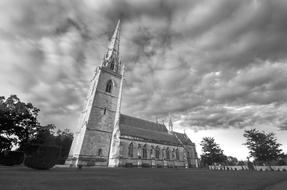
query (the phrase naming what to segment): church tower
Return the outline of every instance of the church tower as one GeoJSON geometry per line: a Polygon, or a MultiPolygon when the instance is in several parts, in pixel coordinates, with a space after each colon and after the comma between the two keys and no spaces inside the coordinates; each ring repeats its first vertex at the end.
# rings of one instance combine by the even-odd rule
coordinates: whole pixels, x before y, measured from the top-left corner
{"type": "Polygon", "coordinates": [[[116,28],[112,37],[106,53],[102,61],[101,65],[97,68],[92,80],[90,90],[86,101],[86,105],[81,115],[77,132],[76,132],[66,164],[74,166],[82,165],[85,166],[92,166],[97,165],[108,166],[110,152],[113,132],[120,114],[121,93],[123,76],[123,70],[119,56],[120,30],[120,21],[118,21],[116,28]]]}

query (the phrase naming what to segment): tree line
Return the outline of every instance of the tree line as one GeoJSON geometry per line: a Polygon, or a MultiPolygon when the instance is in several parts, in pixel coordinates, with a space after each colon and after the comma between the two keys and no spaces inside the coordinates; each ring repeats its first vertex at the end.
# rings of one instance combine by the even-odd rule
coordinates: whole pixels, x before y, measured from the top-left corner
{"type": "Polygon", "coordinates": [[[31,103],[22,102],[16,95],[12,95],[6,99],[4,96],[0,96],[0,153],[6,152],[15,149],[15,151],[22,152],[26,153],[32,150],[31,147],[40,146],[53,147],[57,147],[58,151],[57,159],[57,163],[63,164],[65,160],[68,155],[71,144],[73,139],[73,135],[68,129],[60,130],[56,130],[56,126],[53,124],[43,125],[42,126],[38,120],[38,117],[40,110],[31,103]]]}
{"type": "MultiPolygon", "coordinates": [[[[286,165],[285,161],[282,159],[287,156],[283,153],[281,147],[280,149],[281,144],[277,142],[277,138],[276,138],[274,133],[267,133],[263,131],[260,131],[256,129],[251,129],[249,130],[245,130],[243,135],[246,139],[246,142],[242,145],[246,145],[249,150],[249,155],[247,158],[247,162],[251,162],[248,160],[253,157],[253,163],[257,165],[269,165],[273,164],[278,165],[286,165]]],[[[213,164],[232,165],[242,165],[247,164],[243,161],[238,161],[237,158],[230,156],[226,156],[223,152],[219,145],[215,141],[214,137],[204,137],[201,142],[202,150],[203,154],[201,156],[201,162],[202,166],[215,165],[213,164]]]]}

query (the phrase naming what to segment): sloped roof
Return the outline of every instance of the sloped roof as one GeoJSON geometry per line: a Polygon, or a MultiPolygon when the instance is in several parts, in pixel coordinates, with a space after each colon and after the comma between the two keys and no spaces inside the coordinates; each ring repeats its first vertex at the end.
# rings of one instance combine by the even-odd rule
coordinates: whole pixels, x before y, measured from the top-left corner
{"type": "Polygon", "coordinates": [[[173,132],[176,136],[183,144],[184,145],[194,145],[194,143],[190,140],[186,134],[175,132],[173,132]]]}
{"type": "Polygon", "coordinates": [[[162,132],[168,132],[168,131],[164,125],[141,119],[125,115],[121,114],[120,117],[120,123],[142,129],[155,131],[162,132]]]}
{"type": "Polygon", "coordinates": [[[167,129],[166,128],[163,124],[159,124],[152,122],[133,117],[121,114],[120,117],[120,125],[119,125],[122,137],[123,136],[128,136],[140,138],[149,141],[162,144],[166,144],[173,145],[177,146],[181,144],[174,134],[169,134],[167,129]]]}

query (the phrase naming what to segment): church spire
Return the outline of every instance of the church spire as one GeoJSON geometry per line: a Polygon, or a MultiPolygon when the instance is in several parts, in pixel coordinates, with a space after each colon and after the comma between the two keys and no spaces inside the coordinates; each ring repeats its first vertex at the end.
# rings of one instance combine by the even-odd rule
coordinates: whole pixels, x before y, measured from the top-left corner
{"type": "MultiPolygon", "coordinates": [[[[103,65],[104,66],[109,66],[110,64],[114,65],[111,67],[114,68],[114,66],[118,68],[120,68],[119,48],[120,42],[120,20],[118,20],[115,30],[109,44],[107,52],[104,58],[103,65]]],[[[114,70],[113,68],[112,70],[114,70]]]]}
{"type": "Polygon", "coordinates": [[[79,131],[73,141],[73,144],[70,153],[70,159],[68,163],[76,166],[79,165],[94,165],[119,166],[119,153],[120,141],[119,139],[120,135],[119,124],[121,100],[122,93],[124,68],[119,59],[119,48],[120,22],[118,22],[116,28],[112,37],[105,56],[101,64],[97,69],[92,81],[90,93],[89,93],[86,106],[83,112],[79,125],[79,131]],[[99,137],[103,140],[93,141],[99,137]],[[98,157],[105,158],[102,160],[97,160],[98,157]],[[96,146],[90,146],[91,144],[95,145],[96,142],[96,146]],[[100,115],[101,119],[98,119],[100,115]]]}

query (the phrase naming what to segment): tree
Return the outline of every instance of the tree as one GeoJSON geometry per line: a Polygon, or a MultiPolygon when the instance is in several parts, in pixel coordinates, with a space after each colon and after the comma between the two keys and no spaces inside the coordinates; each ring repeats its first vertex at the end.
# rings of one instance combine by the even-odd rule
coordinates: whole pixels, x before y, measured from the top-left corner
{"type": "Polygon", "coordinates": [[[0,97],[0,152],[4,150],[10,150],[13,145],[18,145],[21,150],[31,137],[33,137],[39,126],[37,119],[39,109],[35,107],[30,103],[26,103],[22,102],[16,95],[12,95],[5,100],[5,97],[0,97]]]}
{"type": "Polygon", "coordinates": [[[41,145],[56,146],[60,148],[60,154],[59,158],[57,162],[59,164],[64,164],[64,163],[68,156],[69,152],[73,139],[73,133],[70,132],[69,129],[59,130],[55,133],[56,126],[52,124],[48,124],[48,125],[40,127],[33,138],[29,141],[29,144],[34,145],[36,144],[41,145]]]}
{"type": "Polygon", "coordinates": [[[67,159],[70,149],[73,139],[73,133],[72,133],[67,129],[62,130],[58,130],[56,134],[56,144],[61,147],[61,153],[60,157],[58,161],[58,164],[64,164],[66,159],[67,159]]]}
{"type": "Polygon", "coordinates": [[[236,157],[228,156],[227,155],[226,164],[230,166],[234,166],[238,164],[238,159],[236,157]]]}
{"type": "Polygon", "coordinates": [[[215,141],[216,140],[212,137],[204,137],[200,144],[202,147],[203,154],[201,155],[201,159],[203,163],[203,165],[211,165],[215,163],[222,163],[226,161],[226,157],[223,153],[223,151],[215,141]]]}
{"type": "Polygon", "coordinates": [[[245,130],[245,132],[243,136],[247,138],[247,142],[243,144],[248,146],[246,147],[250,150],[249,153],[251,157],[253,157],[255,162],[262,163],[270,164],[271,161],[276,160],[277,160],[283,156],[282,151],[279,147],[282,145],[278,143],[277,144],[277,139],[275,137],[274,133],[266,133],[263,131],[259,131],[255,129],[251,129],[249,130],[245,130]]]}
{"type": "Polygon", "coordinates": [[[23,151],[26,153],[30,150],[36,147],[42,147],[42,149],[49,147],[53,147],[59,149],[60,155],[57,155],[58,159],[57,160],[58,163],[63,164],[68,156],[69,151],[73,140],[73,135],[68,129],[62,130],[64,131],[58,130],[56,134],[55,131],[56,125],[50,124],[43,126],[37,121],[37,117],[40,110],[32,105],[31,103],[25,103],[20,100],[16,95],[11,95],[9,98],[5,99],[5,97],[0,97],[0,153],[4,150],[10,150],[14,146],[19,146],[18,150],[23,151]]]}
{"type": "Polygon", "coordinates": [[[57,127],[53,124],[47,124],[49,125],[41,126],[38,129],[35,133],[34,137],[33,137],[29,140],[29,144],[33,144],[50,145],[57,145],[56,140],[54,129],[57,127]]]}
{"type": "Polygon", "coordinates": [[[246,161],[245,163],[243,160],[239,160],[241,161],[238,161],[237,165],[241,166],[246,165],[246,161]]]}

